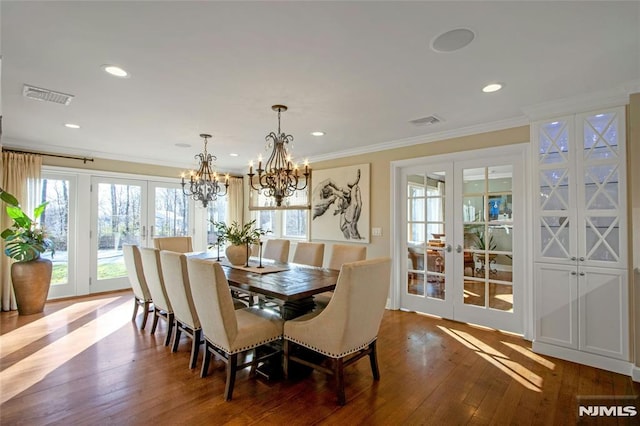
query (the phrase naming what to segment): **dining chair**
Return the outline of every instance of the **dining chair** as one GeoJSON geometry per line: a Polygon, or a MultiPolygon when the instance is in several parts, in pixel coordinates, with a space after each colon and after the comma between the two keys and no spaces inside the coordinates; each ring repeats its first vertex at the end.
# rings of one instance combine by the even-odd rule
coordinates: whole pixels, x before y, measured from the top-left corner
{"type": "Polygon", "coordinates": [[[277,262],[285,263],[288,262],[289,255],[290,241],[285,239],[270,239],[266,241],[263,251],[262,257],[266,259],[271,259],[277,262]]]}
{"type": "Polygon", "coordinates": [[[226,364],[226,384],[224,394],[225,400],[230,401],[232,397],[236,374],[238,370],[251,366],[250,377],[254,377],[258,364],[281,353],[280,348],[266,348],[268,343],[281,339],[283,328],[283,320],[275,313],[254,307],[235,310],[229,289],[229,284],[220,264],[214,261],[192,258],[187,263],[196,309],[200,317],[205,339],[204,358],[201,371],[201,377],[207,377],[211,355],[219,355],[226,364]],[[240,363],[239,355],[252,351],[251,360],[240,363]],[[258,351],[260,349],[271,349],[266,352],[258,351]]]}
{"type": "Polygon", "coordinates": [[[151,334],[155,333],[159,318],[163,318],[167,324],[167,332],[164,345],[168,346],[173,333],[173,328],[175,319],[173,310],[166,291],[164,280],[161,268],[160,251],[154,248],[141,248],[140,253],[145,277],[154,305],[153,313],[154,317],[151,334]]]}
{"type": "Polygon", "coordinates": [[[187,268],[187,259],[185,254],[163,250],[160,253],[162,277],[163,276],[168,297],[174,312],[175,331],[173,339],[172,352],[176,352],[178,348],[182,331],[192,339],[191,358],[190,356],[189,368],[193,369],[196,365],[200,346],[202,342],[202,331],[200,321],[194,303],[187,268]]]}
{"type": "Polygon", "coordinates": [[[154,247],[160,250],[166,250],[179,253],[187,253],[193,251],[192,238],[191,236],[175,236],[171,237],[157,237],[153,239],[154,243],[154,247]]]}
{"type": "MultiPolygon", "coordinates": [[[[333,244],[332,253],[329,260],[328,269],[341,270],[342,265],[345,263],[366,260],[367,246],[339,244],[333,244]]],[[[314,296],[314,300],[318,309],[322,309],[326,307],[333,294],[333,291],[327,291],[314,296]]]]}
{"type": "Polygon", "coordinates": [[[140,329],[144,329],[146,325],[150,306],[152,302],[152,297],[146,282],[144,274],[138,246],[130,244],[123,244],[123,253],[124,261],[128,276],[134,295],[134,308],[132,321],[136,320],[139,305],[143,307],[143,317],[140,329]]]}
{"type": "Polygon", "coordinates": [[[295,362],[334,376],[338,405],[346,404],[344,377],[344,368],[354,363],[363,357],[368,355],[373,376],[376,381],[380,379],[376,349],[377,336],[387,300],[390,284],[391,261],[389,257],[379,258],[343,264],[334,293],[326,309],[284,322],[284,374],[288,378],[290,362],[295,362]],[[331,368],[306,357],[300,347],[325,356],[330,362],[331,368]]]}
{"type": "Polygon", "coordinates": [[[293,263],[308,265],[312,266],[321,267],[323,263],[324,255],[324,243],[298,242],[293,257],[293,263]]]}

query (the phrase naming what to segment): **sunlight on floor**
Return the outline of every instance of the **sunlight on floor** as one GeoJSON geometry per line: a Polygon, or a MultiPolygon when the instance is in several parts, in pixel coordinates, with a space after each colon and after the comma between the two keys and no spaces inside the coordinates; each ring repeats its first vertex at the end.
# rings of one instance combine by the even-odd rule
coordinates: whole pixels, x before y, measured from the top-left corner
{"type": "Polygon", "coordinates": [[[27,324],[12,331],[0,336],[0,359],[4,358],[16,351],[54,332],[58,329],[63,327],[66,328],[70,323],[99,308],[117,299],[117,297],[102,299],[76,303],[68,307],[27,324]]]}
{"type": "Polygon", "coordinates": [[[468,348],[474,351],[481,357],[490,363],[526,388],[536,392],[542,392],[541,387],[543,383],[543,379],[525,367],[518,363],[509,359],[508,357],[489,345],[463,331],[453,329],[441,326],[438,326],[438,328],[468,348]]]}
{"type": "Polygon", "coordinates": [[[114,332],[130,321],[131,300],[127,299],[106,313],[91,321],[40,350],[5,369],[0,374],[0,404],[5,402],[42,380],[51,372],[102,339],[114,332]]]}
{"type": "Polygon", "coordinates": [[[551,370],[555,370],[555,364],[552,362],[538,355],[527,349],[515,344],[507,342],[502,341],[502,343],[510,348],[519,352],[523,355],[531,359],[541,365],[551,370]]]}

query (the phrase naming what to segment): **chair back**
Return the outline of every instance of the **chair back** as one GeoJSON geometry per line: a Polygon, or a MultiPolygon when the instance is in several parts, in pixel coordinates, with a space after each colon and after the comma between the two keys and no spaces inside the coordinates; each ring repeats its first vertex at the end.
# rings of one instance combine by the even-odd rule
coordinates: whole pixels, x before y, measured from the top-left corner
{"type": "Polygon", "coordinates": [[[332,254],[330,258],[328,267],[329,269],[340,270],[343,264],[357,261],[366,260],[367,246],[339,244],[333,245],[332,254]]]}
{"type": "Polygon", "coordinates": [[[200,328],[200,322],[195,307],[191,290],[187,267],[187,260],[185,254],[167,251],[161,251],[160,254],[162,275],[164,279],[167,294],[176,318],[187,325],[194,329],[200,328]]]}
{"type": "Polygon", "coordinates": [[[323,263],[324,253],[324,243],[298,242],[294,253],[293,262],[295,263],[321,267],[323,263]]]}
{"type": "Polygon", "coordinates": [[[158,249],[150,248],[141,248],[140,253],[145,277],[155,308],[171,313],[173,312],[166,290],[161,268],[160,256],[160,252],[158,249]]]}
{"type": "Polygon", "coordinates": [[[234,306],[227,279],[219,263],[211,260],[193,258],[188,260],[187,264],[195,306],[199,316],[204,335],[211,343],[228,351],[238,332],[238,326],[234,306]]]}
{"type": "Polygon", "coordinates": [[[285,239],[270,239],[266,241],[262,257],[267,259],[271,259],[275,261],[284,263],[288,262],[290,243],[290,241],[285,239]]]}
{"type": "Polygon", "coordinates": [[[146,301],[152,300],[143,271],[143,266],[141,260],[139,248],[137,245],[123,244],[123,253],[125,265],[127,270],[128,276],[134,295],[139,299],[146,301]]]}
{"type": "Polygon", "coordinates": [[[346,354],[357,351],[374,340],[377,336],[384,311],[389,291],[391,278],[391,259],[387,257],[373,259],[349,263],[345,263],[342,267],[333,296],[327,306],[314,320],[314,330],[324,334],[324,349],[333,354],[346,354]]]}
{"type": "Polygon", "coordinates": [[[160,237],[154,238],[154,247],[159,250],[166,250],[175,252],[180,253],[187,253],[193,251],[192,240],[192,236],[176,236],[172,237],[160,237]]]}

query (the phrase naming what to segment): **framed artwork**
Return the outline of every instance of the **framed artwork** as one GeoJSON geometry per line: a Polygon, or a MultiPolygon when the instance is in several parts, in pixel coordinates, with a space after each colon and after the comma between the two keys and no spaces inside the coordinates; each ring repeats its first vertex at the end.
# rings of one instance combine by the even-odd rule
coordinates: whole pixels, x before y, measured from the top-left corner
{"type": "Polygon", "coordinates": [[[335,241],[368,243],[370,238],[370,164],[357,165],[316,171],[312,171],[312,183],[311,234],[312,239],[331,240],[335,241]]]}

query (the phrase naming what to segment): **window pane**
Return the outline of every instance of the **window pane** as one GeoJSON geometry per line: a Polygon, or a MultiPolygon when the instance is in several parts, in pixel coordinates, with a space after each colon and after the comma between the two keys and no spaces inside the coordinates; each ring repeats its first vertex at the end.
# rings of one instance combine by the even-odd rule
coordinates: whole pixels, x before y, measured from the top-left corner
{"type": "Polygon", "coordinates": [[[293,237],[302,238],[306,237],[307,224],[308,210],[283,210],[284,222],[284,236],[289,237],[293,237]]]}
{"type": "Polygon", "coordinates": [[[256,212],[256,226],[267,232],[274,232],[275,228],[276,220],[276,212],[272,210],[266,211],[260,211],[256,212]]]}
{"type": "Polygon", "coordinates": [[[181,189],[173,188],[166,188],[158,187],[155,191],[155,223],[154,236],[160,237],[175,236],[183,236],[189,234],[189,203],[188,199],[183,193],[181,189]]]}
{"type": "Polygon", "coordinates": [[[52,285],[68,283],[68,237],[69,215],[69,181],[58,179],[48,179],[44,178],[42,182],[41,202],[49,202],[40,219],[44,227],[47,237],[51,239],[54,245],[56,251],[54,256],[49,252],[44,253],[41,257],[51,260],[53,264],[53,270],[51,282],[52,285]]]}
{"type": "Polygon", "coordinates": [[[217,240],[217,237],[213,223],[216,222],[225,222],[226,218],[228,202],[227,195],[222,197],[218,197],[214,202],[208,204],[207,211],[208,216],[207,227],[207,241],[208,245],[216,244],[217,240]]]}

